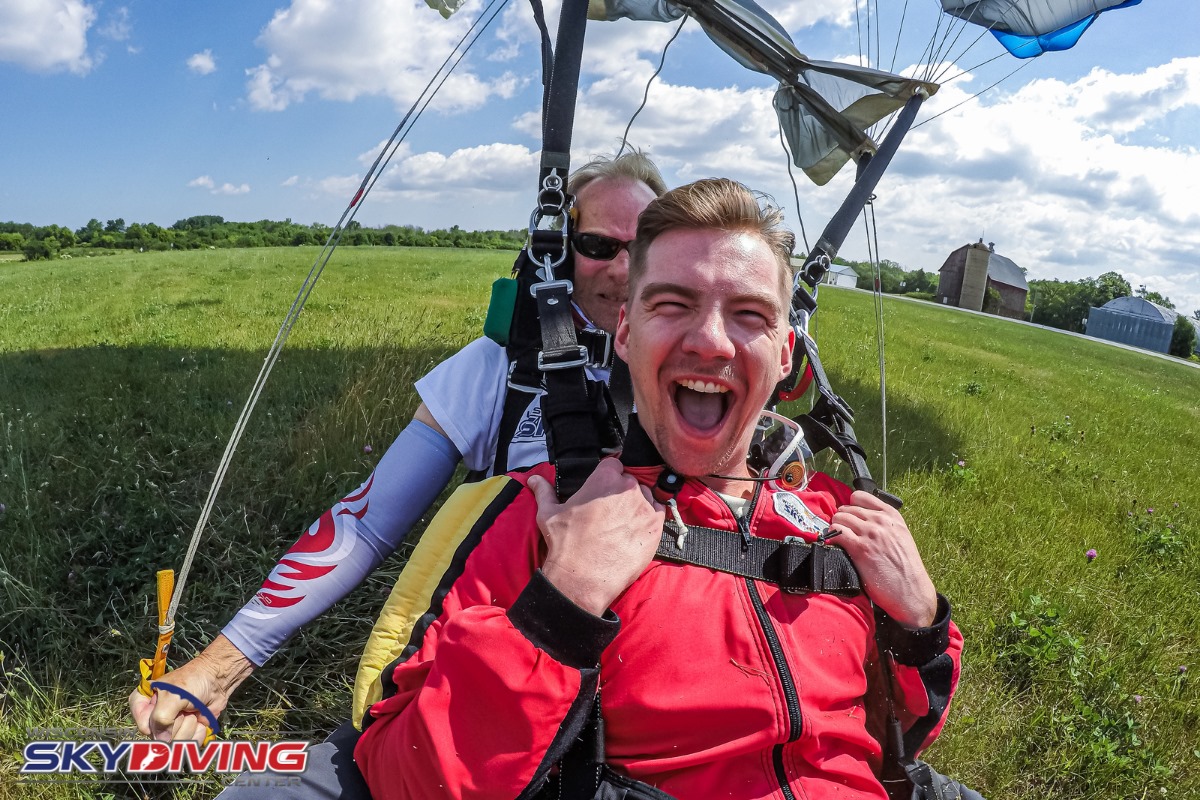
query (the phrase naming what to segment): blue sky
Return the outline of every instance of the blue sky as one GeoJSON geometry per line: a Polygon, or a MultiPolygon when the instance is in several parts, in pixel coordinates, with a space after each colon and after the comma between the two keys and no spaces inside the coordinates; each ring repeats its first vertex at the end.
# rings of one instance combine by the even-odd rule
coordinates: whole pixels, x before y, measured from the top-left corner
{"type": "MultiPolygon", "coordinates": [[[[267,218],[331,224],[337,220],[378,148],[483,4],[470,0],[449,20],[414,0],[286,0],[207,3],[92,0],[0,0],[0,93],[6,110],[0,149],[0,219],[81,227],[92,217],[167,224],[194,214],[218,214],[237,221],[267,218]]],[[[876,208],[882,256],[912,268],[936,269],[951,250],[982,237],[1037,278],[1075,279],[1112,270],[1171,297],[1184,313],[1200,307],[1200,27],[1200,5],[1189,0],[1144,0],[1140,6],[1103,15],[1074,50],[1035,59],[996,88],[913,131],[879,190],[876,208]]],[[[513,0],[436,99],[358,215],[364,224],[518,228],[527,218],[539,140],[537,52],[528,4],[513,0]]],[[[798,207],[811,238],[847,191],[848,173],[821,188],[800,179],[799,204],[793,196],[770,110],[771,81],[734,65],[690,22],[672,48],[630,139],[657,158],[671,184],[724,174],[774,194],[795,223],[798,207]]],[[[576,161],[614,149],[674,26],[624,21],[590,25],[574,144],[576,161]]],[[[808,56],[843,61],[859,56],[854,0],[765,1],[808,56]]],[[[965,76],[946,85],[928,104],[923,119],[939,113],[1021,65],[1007,56],[975,68],[1001,51],[989,36],[969,49],[966,34],[949,53],[965,76]]],[[[911,0],[895,69],[914,63],[937,22],[938,0],[911,0]]],[[[878,27],[889,62],[899,22],[888,18],[878,27]]],[[[863,236],[855,234],[842,252],[853,259],[867,256],[863,236]]]]}

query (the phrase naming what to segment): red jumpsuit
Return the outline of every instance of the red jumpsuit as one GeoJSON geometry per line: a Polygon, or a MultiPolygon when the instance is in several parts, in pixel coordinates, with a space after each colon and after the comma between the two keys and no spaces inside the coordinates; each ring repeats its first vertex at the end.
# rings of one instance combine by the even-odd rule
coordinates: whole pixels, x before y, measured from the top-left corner
{"type": "MultiPolygon", "coordinates": [[[[775,585],[695,566],[653,561],[601,619],[583,611],[558,592],[538,571],[546,550],[535,521],[536,503],[524,483],[534,473],[553,479],[550,464],[495,480],[511,480],[472,527],[401,657],[383,673],[384,699],[371,707],[354,756],[376,800],[395,798],[514,798],[537,789],[570,742],[559,727],[587,710],[599,689],[610,766],[684,800],[691,798],[875,798],[887,797],[879,781],[884,703],[868,684],[880,681],[873,610],[865,595],[787,594],[775,585]]],[[[897,716],[926,745],[941,729],[958,675],[962,640],[941,597],[932,627],[909,632],[888,619],[879,633],[896,655],[893,683],[897,716]]],[[[845,485],[819,473],[801,493],[766,486],[748,514],[750,532],[764,538],[817,537],[805,510],[827,521],[851,493],[845,485]]],[[[690,478],[675,498],[685,523],[738,531],[738,520],[717,494],[690,478]]],[[[627,468],[639,481],[652,486],[662,468],[627,468]]]]}

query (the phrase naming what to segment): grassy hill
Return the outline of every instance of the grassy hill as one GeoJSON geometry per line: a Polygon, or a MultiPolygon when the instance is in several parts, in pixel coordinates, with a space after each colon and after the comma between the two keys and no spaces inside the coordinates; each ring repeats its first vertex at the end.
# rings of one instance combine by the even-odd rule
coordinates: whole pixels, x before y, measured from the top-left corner
{"type": "MultiPolygon", "coordinates": [[[[967,642],[961,685],[947,729],[929,756],[937,766],[993,798],[1123,798],[1200,796],[1200,697],[1194,672],[1200,668],[1200,515],[1191,482],[1200,467],[1200,370],[1090,341],[890,297],[884,301],[887,341],[887,486],[901,497],[935,583],[950,597],[967,642]]],[[[0,263],[0,578],[0,796],[171,796],[171,786],[16,783],[28,726],[123,726],[137,659],[151,654],[153,571],[178,566],[218,460],[267,349],[317,251],[299,248],[127,255],[56,262],[0,263]]],[[[434,249],[366,248],[339,250],[315,291],[269,383],[228,477],[184,598],[174,657],[180,661],[201,649],[259,584],[276,558],[323,509],[362,481],[417,405],[412,381],[481,331],[489,282],[508,272],[512,254],[434,249]]],[[[243,690],[226,725],[317,737],[345,716],[357,652],[405,554],[401,553],[318,624],[303,632],[243,690]]],[[[858,411],[857,430],[880,476],[882,443],[873,308],[865,293],[825,290],[816,330],[833,383],[858,411]]],[[[211,785],[174,790],[181,796],[211,794],[211,785]]]]}

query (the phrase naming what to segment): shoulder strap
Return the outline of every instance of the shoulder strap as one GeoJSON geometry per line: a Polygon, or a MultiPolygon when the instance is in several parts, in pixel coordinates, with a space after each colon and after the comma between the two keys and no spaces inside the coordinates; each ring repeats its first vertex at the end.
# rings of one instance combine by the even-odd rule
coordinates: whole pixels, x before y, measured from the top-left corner
{"type": "MultiPolygon", "coordinates": [[[[587,0],[565,0],[560,15],[557,42],[552,57],[543,46],[543,66],[549,77],[543,94],[543,142],[537,204],[529,223],[529,239],[514,268],[519,286],[507,352],[515,366],[505,404],[506,416],[515,415],[512,383],[543,388],[542,409],[548,453],[555,466],[557,492],[561,501],[577,491],[601,458],[602,436],[597,430],[597,408],[607,408],[603,389],[589,381],[584,370],[593,353],[577,336],[571,302],[571,259],[568,247],[573,199],[566,192],[566,179],[569,172],[571,138],[586,21],[587,0]]],[[[500,469],[501,448],[505,467],[515,419],[501,431],[496,469],[500,469]]],[[[545,46],[547,40],[540,0],[531,0],[545,46]]]]}
{"type": "Polygon", "coordinates": [[[781,541],[727,531],[690,525],[680,532],[677,522],[667,521],[655,556],[663,560],[694,565],[774,584],[790,593],[816,592],[847,596],[857,596],[862,590],[859,577],[848,555],[841,548],[822,542],[808,543],[796,537],[788,537],[781,541]]]}

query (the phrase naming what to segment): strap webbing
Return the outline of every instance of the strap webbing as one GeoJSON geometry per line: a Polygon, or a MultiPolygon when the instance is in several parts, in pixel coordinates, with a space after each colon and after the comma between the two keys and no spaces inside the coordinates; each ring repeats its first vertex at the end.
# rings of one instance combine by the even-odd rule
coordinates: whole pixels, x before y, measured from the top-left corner
{"type": "MultiPolygon", "coordinates": [[[[556,168],[565,177],[569,168],[570,149],[586,23],[588,0],[564,0],[561,11],[550,82],[544,95],[541,169],[538,186],[540,190],[547,175],[556,168]]],[[[532,0],[536,12],[541,0],[532,0]]]]}
{"type": "Polygon", "coordinates": [[[630,372],[627,364],[621,358],[614,358],[610,373],[608,386],[614,409],[622,431],[628,431],[630,415],[633,411],[633,395],[630,372]]]}
{"type": "Polygon", "coordinates": [[[663,560],[700,566],[774,584],[791,593],[815,592],[847,596],[857,596],[862,590],[858,574],[845,551],[838,547],[822,543],[809,543],[792,536],[780,541],[698,526],[688,525],[686,534],[681,534],[672,523],[667,522],[656,555],[663,560]]]}

